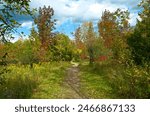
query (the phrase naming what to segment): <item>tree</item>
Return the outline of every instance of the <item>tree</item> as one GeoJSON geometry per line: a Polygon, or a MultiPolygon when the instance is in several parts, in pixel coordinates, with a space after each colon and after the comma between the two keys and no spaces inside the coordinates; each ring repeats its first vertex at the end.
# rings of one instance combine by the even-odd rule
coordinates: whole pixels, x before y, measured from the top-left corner
{"type": "Polygon", "coordinates": [[[150,0],[142,0],[142,2],[138,5],[143,8],[143,10],[139,15],[141,19],[141,20],[142,21],[138,20],[135,28],[134,31],[128,39],[128,45],[131,47],[133,58],[136,64],[141,65],[146,63],[150,63],[150,25],[149,27],[150,23],[150,0]]]}
{"type": "MultiPolygon", "coordinates": [[[[85,51],[81,51],[85,54],[83,55],[88,55],[89,59],[89,63],[92,64],[94,61],[94,53],[95,55],[94,50],[95,36],[94,28],[93,27],[93,23],[91,22],[86,22],[82,24],[80,28],[80,34],[79,34],[80,40],[79,39],[79,38],[76,37],[76,39],[78,39],[78,42],[79,43],[80,41],[80,45],[82,42],[83,44],[82,43],[83,48],[84,49],[81,49],[85,51]]],[[[79,32],[79,27],[76,31],[76,33],[77,36],[77,31],[79,32]]]]}
{"type": "Polygon", "coordinates": [[[130,26],[129,25],[129,21],[128,23],[129,17],[129,12],[127,11],[122,11],[119,9],[115,10],[117,11],[111,13],[111,12],[106,10],[104,11],[100,20],[98,23],[99,35],[100,36],[104,39],[105,43],[105,46],[109,48],[111,48],[113,41],[116,37],[116,36],[120,36],[124,33],[126,32],[124,31],[128,31],[130,26]]]}
{"type": "Polygon", "coordinates": [[[82,36],[81,27],[78,27],[75,32],[74,37],[75,35],[75,42],[77,50],[76,50],[82,60],[83,59],[85,58],[85,52],[84,54],[85,48],[85,44],[83,43],[82,36]]]}
{"type": "Polygon", "coordinates": [[[129,35],[130,28],[129,21],[128,23],[129,17],[129,12],[127,11],[123,11],[119,9],[115,10],[117,11],[111,13],[110,11],[105,10],[103,14],[102,15],[101,19],[98,23],[99,35],[104,41],[105,47],[109,48],[112,52],[113,53],[111,53],[114,60],[121,63],[125,61],[128,53],[127,46],[128,48],[126,40],[128,33],[129,35]]]}
{"type": "Polygon", "coordinates": [[[57,34],[55,37],[55,41],[54,44],[50,46],[51,58],[52,60],[57,61],[71,61],[75,55],[74,48],[75,50],[73,42],[71,41],[67,35],[60,33],[61,34],[57,34]]]}
{"type": "Polygon", "coordinates": [[[41,58],[40,51],[41,42],[40,41],[38,32],[35,30],[34,25],[33,25],[30,31],[29,40],[29,45],[33,46],[32,47],[32,51],[33,53],[32,57],[33,56],[31,60],[32,60],[32,63],[36,63],[40,61],[41,58]]]}
{"type": "Polygon", "coordinates": [[[105,46],[109,48],[110,47],[111,47],[113,39],[114,35],[115,37],[116,27],[117,29],[116,24],[116,18],[114,17],[114,13],[112,13],[109,11],[105,10],[103,13],[101,18],[99,22],[98,21],[98,26],[99,36],[101,36],[103,38],[105,46]]]}
{"type": "Polygon", "coordinates": [[[128,34],[129,36],[132,31],[130,27],[129,20],[129,14],[131,14],[127,11],[129,10],[123,11],[121,9],[117,9],[114,13],[114,16],[116,20],[115,23],[116,21],[116,32],[115,30],[112,43],[112,47],[111,47],[113,55],[113,58],[115,61],[116,62],[123,64],[127,63],[128,58],[129,60],[130,54],[130,50],[127,48],[129,48],[127,44],[127,40],[128,34]]]}
{"type": "Polygon", "coordinates": [[[80,50],[81,46],[81,42],[82,44],[81,37],[81,31],[80,27],[78,27],[75,32],[74,37],[75,35],[75,41],[77,48],[79,48],[80,50]]]}
{"type": "Polygon", "coordinates": [[[35,25],[32,25],[32,29],[31,27],[29,38],[33,41],[39,40],[39,35],[34,26],[35,25]]]}
{"type": "Polygon", "coordinates": [[[88,51],[89,57],[89,61],[91,65],[94,61],[94,48],[93,50],[94,46],[95,36],[93,25],[93,23],[91,22],[89,22],[88,29],[85,41],[88,51]]]}
{"type": "Polygon", "coordinates": [[[29,6],[30,0],[0,0],[0,7],[1,5],[0,10],[0,41],[5,42],[9,41],[8,40],[8,38],[13,38],[12,33],[12,32],[16,32],[16,27],[17,29],[20,25],[19,22],[17,22],[14,16],[13,15],[13,14],[24,15],[33,15],[33,13],[35,9],[31,10],[30,10],[29,6]]]}
{"type": "Polygon", "coordinates": [[[40,39],[42,46],[42,48],[47,49],[49,45],[50,44],[52,43],[52,39],[54,34],[52,32],[54,28],[55,22],[57,20],[52,20],[52,15],[53,17],[54,13],[53,7],[52,9],[49,5],[47,9],[45,5],[42,9],[40,6],[39,10],[39,14],[37,18],[35,20],[35,24],[37,24],[38,31],[40,39]]]}

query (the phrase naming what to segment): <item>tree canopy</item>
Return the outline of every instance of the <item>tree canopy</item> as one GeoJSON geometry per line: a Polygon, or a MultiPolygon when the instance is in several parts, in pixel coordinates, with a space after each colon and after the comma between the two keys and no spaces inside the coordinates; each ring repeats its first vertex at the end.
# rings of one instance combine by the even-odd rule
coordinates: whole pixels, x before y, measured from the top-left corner
{"type": "Polygon", "coordinates": [[[20,25],[20,24],[14,16],[17,15],[33,15],[33,13],[35,9],[33,9],[31,10],[29,6],[30,0],[0,0],[0,41],[5,42],[7,42],[8,38],[13,38],[12,33],[12,32],[16,32],[16,27],[17,29],[20,25]]]}

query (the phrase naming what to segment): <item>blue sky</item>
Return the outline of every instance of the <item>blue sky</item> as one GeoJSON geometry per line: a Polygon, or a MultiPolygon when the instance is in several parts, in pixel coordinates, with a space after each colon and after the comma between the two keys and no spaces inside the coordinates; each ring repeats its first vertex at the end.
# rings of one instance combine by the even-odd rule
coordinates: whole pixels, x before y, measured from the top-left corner
{"type": "MultiPolygon", "coordinates": [[[[33,8],[43,7],[44,5],[53,7],[54,11],[55,11],[54,16],[55,19],[57,19],[56,30],[57,31],[67,34],[70,38],[72,38],[74,37],[70,34],[75,31],[76,28],[84,22],[87,21],[91,21],[96,25],[101,16],[103,11],[106,9],[111,11],[112,12],[116,10],[118,8],[120,8],[124,10],[129,10],[130,12],[130,16],[131,20],[129,21],[132,26],[136,24],[136,18],[138,18],[138,12],[140,11],[138,7],[137,8],[138,3],[142,0],[31,0],[30,7],[33,8]]],[[[23,17],[17,17],[19,20],[21,24],[21,26],[18,30],[21,32],[22,31],[27,35],[28,35],[32,26],[33,20],[30,18],[26,16],[21,16],[23,17]]],[[[17,39],[18,37],[20,35],[14,34],[17,39]]]]}

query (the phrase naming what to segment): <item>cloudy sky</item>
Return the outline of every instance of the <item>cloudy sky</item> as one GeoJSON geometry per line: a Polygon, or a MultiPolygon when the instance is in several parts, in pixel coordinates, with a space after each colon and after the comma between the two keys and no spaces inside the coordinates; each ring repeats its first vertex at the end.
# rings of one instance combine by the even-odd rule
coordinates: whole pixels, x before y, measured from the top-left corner
{"type": "MultiPolygon", "coordinates": [[[[73,38],[71,35],[71,32],[75,32],[74,31],[82,22],[87,21],[92,21],[94,24],[96,26],[99,19],[100,19],[102,12],[106,9],[111,11],[112,12],[116,10],[118,8],[120,8],[124,10],[129,10],[130,12],[130,23],[132,26],[136,24],[136,19],[138,16],[138,12],[140,12],[139,8],[137,7],[138,3],[142,0],[31,0],[30,7],[33,8],[43,7],[44,5],[53,7],[54,11],[55,11],[54,18],[57,19],[56,31],[62,32],[73,38]]],[[[22,25],[21,29],[20,27],[19,30],[19,31],[23,31],[27,36],[28,34],[33,22],[29,17],[24,16],[18,18],[22,25]]]]}

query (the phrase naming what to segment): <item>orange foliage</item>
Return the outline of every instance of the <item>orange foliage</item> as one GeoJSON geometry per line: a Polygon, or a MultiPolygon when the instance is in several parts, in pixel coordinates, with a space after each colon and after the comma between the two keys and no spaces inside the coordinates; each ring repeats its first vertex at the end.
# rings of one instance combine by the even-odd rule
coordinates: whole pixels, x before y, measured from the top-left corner
{"type": "Polygon", "coordinates": [[[106,61],[108,58],[108,56],[100,55],[102,56],[97,57],[99,58],[93,59],[98,62],[106,61]]]}

